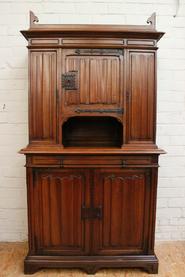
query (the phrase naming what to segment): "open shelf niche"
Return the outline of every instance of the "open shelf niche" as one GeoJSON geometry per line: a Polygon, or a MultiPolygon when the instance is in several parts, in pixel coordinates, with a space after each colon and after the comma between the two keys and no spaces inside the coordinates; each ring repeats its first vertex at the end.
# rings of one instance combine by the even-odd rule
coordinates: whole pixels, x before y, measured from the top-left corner
{"type": "Polygon", "coordinates": [[[100,116],[102,117],[94,116],[87,116],[83,117],[79,116],[69,118],[63,125],[62,128],[62,140],[64,147],[121,147],[123,143],[123,126],[116,118],[108,116],[100,116]]]}

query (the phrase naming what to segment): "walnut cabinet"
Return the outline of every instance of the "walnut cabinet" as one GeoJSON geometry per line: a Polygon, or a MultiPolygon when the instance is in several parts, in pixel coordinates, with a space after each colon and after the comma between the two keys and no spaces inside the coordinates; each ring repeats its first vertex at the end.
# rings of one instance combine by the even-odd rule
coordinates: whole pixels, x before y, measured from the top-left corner
{"type": "Polygon", "coordinates": [[[29,63],[29,144],[19,152],[26,155],[28,215],[29,251],[24,263],[24,270],[27,275],[43,268],[80,268],[91,274],[102,268],[111,268],[138,267],[152,273],[158,273],[158,260],[154,252],[154,243],[157,185],[158,156],[165,152],[158,148],[155,142],[156,130],[156,60],[157,42],[164,33],[155,31],[155,13],[150,17],[147,25],[134,26],[130,25],[50,25],[38,24],[38,18],[30,11],[30,29],[21,32],[28,41],[29,63]]]}

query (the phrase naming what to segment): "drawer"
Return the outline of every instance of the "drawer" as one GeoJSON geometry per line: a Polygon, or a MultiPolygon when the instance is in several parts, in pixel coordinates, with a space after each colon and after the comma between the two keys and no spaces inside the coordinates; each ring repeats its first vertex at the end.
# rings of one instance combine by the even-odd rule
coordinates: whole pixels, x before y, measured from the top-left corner
{"type": "Polygon", "coordinates": [[[52,156],[48,155],[46,156],[42,156],[38,155],[40,156],[32,156],[29,160],[28,158],[28,163],[29,165],[40,166],[40,165],[45,166],[51,166],[60,167],[61,165],[61,160],[60,156],[52,156]]]}
{"type": "Polygon", "coordinates": [[[152,161],[151,157],[145,158],[134,157],[130,158],[130,157],[109,156],[105,156],[97,157],[98,156],[92,157],[84,157],[84,156],[80,158],[79,157],[73,158],[75,157],[68,157],[63,160],[63,165],[65,166],[76,165],[89,166],[87,165],[99,166],[103,166],[108,165],[113,166],[115,165],[123,167],[128,165],[148,165],[152,163],[152,161]]]}
{"type": "Polygon", "coordinates": [[[91,166],[104,166],[106,165],[115,166],[113,165],[117,166],[121,165],[122,161],[122,160],[117,157],[113,157],[99,156],[83,156],[79,157],[79,156],[77,157],[66,157],[63,162],[64,166],[67,166],[74,165],[86,167],[91,166]]]}
{"type": "Polygon", "coordinates": [[[70,156],[64,155],[45,155],[47,156],[41,155],[36,155],[27,159],[27,166],[40,167],[56,167],[60,168],[65,167],[134,167],[157,166],[157,161],[153,160],[153,156],[129,156],[109,155],[105,156],[101,155],[102,156],[92,155],[87,156],[81,155],[74,156],[68,155],[70,156]]]}
{"type": "Polygon", "coordinates": [[[122,162],[126,165],[147,165],[152,164],[152,158],[151,156],[147,157],[148,156],[143,157],[137,156],[132,156],[130,157],[124,157],[122,158],[122,162]]]}

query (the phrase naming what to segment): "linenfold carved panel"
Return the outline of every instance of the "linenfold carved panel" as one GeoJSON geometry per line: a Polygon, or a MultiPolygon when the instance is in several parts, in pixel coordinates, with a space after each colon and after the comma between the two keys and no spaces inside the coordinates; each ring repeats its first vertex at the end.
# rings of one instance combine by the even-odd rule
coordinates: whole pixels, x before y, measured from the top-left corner
{"type": "Polygon", "coordinates": [[[79,254],[84,252],[85,245],[84,236],[84,230],[85,226],[84,221],[81,221],[81,209],[82,203],[85,203],[85,185],[87,181],[85,174],[81,174],[78,172],[68,171],[67,175],[66,172],[48,171],[43,171],[41,172],[37,171],[35,177],[36,179],[34,189],[34,206],[37,210],[37,214],[35,220],[36,236],[37,244],[36,248],[38,253],[53,253],[57,254],[59,252],[65,254],[79,254]]]}
{"type": "Polygon", "coordinates": [[[98,104],[111,105],[120,104],[120,77],[122,54],[121,56],[122,50],[117,57],[112,54],[116,50],[110,52],[110,56],[102,55],[88,55],[92,53],[97,54],[99,50],[93,49],[85,56],[87,49],[82,50],[77,49],[74,54],[70,54],[66,55],[65,62],[65,72],[75,71],[79,72],[79,89],[74,91],[74,93],[71,89],[69,94],[67,90],[64,93],[64,102],[65,106],[72,105],[86,104],[84,105],[98,104]],[[75,54],[77,50],[78,55],[75,54]]]}
{"type": "Polygon", "coordinates": [[[32,51],[30,54],[30,74],[31,80],[30,85],[29,100],[30,98],[29,113],[30,123],[29,127],[30,137],[31,141],[38,140],[45,141],[49,143],[53,143],[56,139],[56,82],[57,74],[56,61],[57,59],[55,51],[32,51]]]}
{"type": "Polygon", "coordinates": [[[147,211],[148,207],[145,206],[146,200],[148,196],[147,189],[147,180],[144,172],[131,172],[127,171],[110,174],[112,172],[102,170],[96,174],[95,189],[95,206],[104,206],[103,219],[101,221],[96,222],[94,226],[94,234],[96,242],[95,251],[103,255],[107,255],[110,250],[114,249],[114,253],[118,255],[125,252],[136,253],[143,253],[145,247],[143,239],[143,233],[147,230],[143,227],[147,218],[147,211]],[[131,235],[134,229],[135,231],[135,236],[131,235]]]}
{"type": "Polygon", "coordinates": [[[129,58],[129,84],[130,98],[127,106],[129,114],[129,124],[127,125],[129,137],[129,142],[139,143],[142,141],[147,141],[154,142],[154,138],[155,110],[156,101],[155,96],[155,56],[154,52],[150,52],[130,51],[129,58]]]}

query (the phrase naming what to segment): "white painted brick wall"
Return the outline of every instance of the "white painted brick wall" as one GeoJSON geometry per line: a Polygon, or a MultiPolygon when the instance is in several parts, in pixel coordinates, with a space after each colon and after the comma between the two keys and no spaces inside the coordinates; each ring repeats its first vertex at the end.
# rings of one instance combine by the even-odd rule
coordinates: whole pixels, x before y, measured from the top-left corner
{"type": "Polygon", "coordinates": [[[145,21],[152,12],[157,11],[157,29],[166,32],[165,37],[159,42],[158,61],[158,118],[157,139],[158,145],[169,153],[161,157],[160,161],[158,198],[156,239],[161,240],[185,239],[185,0],[181,0],[178,15],[174,18],[176,0],[98,0],[91,1],[81,0],[70,0],[66,1],[54,0],[0,0],[0,241],[21,241],[27,239],[26,196],[24,157],[17,153],[20,148],[26,145],[28,140],[27,125],[27,57],[26,40],[19,34],[19,30],[28,28],[28,13],[30,9],[38,15],[42,23],[80,23],[138,24],[145,24],[145,21]]]}

